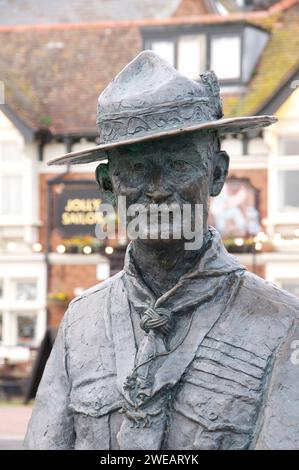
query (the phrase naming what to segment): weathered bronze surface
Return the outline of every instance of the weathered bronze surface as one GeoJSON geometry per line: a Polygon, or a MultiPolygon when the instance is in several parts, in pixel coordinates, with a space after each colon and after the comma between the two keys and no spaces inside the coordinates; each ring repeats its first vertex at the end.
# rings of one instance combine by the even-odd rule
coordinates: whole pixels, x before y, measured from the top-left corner
{"type": "MultiPolygon", "coordinates": [[[[109,164],[100,164],[97,170],[98,183],[111,197],[126,196],[127,204],[198,203],[203,205],[203,243],[199,249],[190,251],[184,249],[184,240],[134,240],[128,246],[124,269],[117,275],[85,292],[71,303],[62,323],[50,358],[46,367],[25,441],[25,448],[51,449],[294,449],[299,447],[299,366],[292,361],[293,342],[299,339],[299,302],[297,298],[250,273],[224,248],[219,235],[207,222],[209,198],[220,193],[227,174],[229,159],[226,153],[220,150],[219,133],[216,122],[222,116],[217,82],[213,74],[206,74],[202,79],[199,93],[194,82],[180,76],[154,54],[145,52],[124,70],[103,94],[103,130],[116,145],[105,149],[109,164]],[[137,109],[148,109],[149,97],[138,94],[138,76],[148,70],[148,62],[152,63],[152,73],[145,84],[151,92],[151,110],[164,101],[163,117],[147,113],[142,122],[133,119],[137,109]],[[185,115],[180,108],[175,111],[186,118],[206,125],[188,132],[173,112],[175,91],[182,100],[189,96],[188,111],[185,115]],[[166,133],[157,138],[153,123],[160,123],[166,133]],[[115,117],[116,109],[121,109],[123,120],[115,117]],[[123,142],[128,136],[128,128],[133,130],[129,142],[123,142]],[[115,126],[108,126],[114,118],[115,126]]],[[[86,161],[103,158],[96,152],[70,157],[86,161]]],[[[264,117],[255,121],[255,125],[269,125],[274,119],[264,117]]],[[[231,132],[231,122],[226,131],[231,132]]]]}

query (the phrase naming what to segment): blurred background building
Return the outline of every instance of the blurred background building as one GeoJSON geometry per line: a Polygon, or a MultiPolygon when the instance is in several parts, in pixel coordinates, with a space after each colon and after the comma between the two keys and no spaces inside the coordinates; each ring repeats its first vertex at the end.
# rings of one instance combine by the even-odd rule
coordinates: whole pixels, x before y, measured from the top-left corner
{"type": "Polygon", "coordinates": [[[50,348],[55,332],[70,299],[121,269],[126,245],[126,240],[100,242],[95,237],[96,212],[103,198],[94,181],[95,164],[63,167],[47,167],[47,161],[68,151],[78,150],[98,141],[95,120],[97,98],[100,92],[117,73],[143,49],[152,49],[189,77],[196,80],[204,70],[213,69],[219,77],[225,116],[237,116],[259,114],[273,114],[279,118],[278,123],[263,131],[229,136],[221,143],[231,157],[229,178],[221,195],[211,202],[211,223],[221,232],[229,251],[234,252],[249,269],[299,296],[299,0],[268,1],[264,0],[89,0],[50,0],[1,0],[0,5],[0,256],[0,365],[2,377],[12,377],[21,384],[30,372],[37,349],[48,330],[43,346],[45,356],[50,348]]]}

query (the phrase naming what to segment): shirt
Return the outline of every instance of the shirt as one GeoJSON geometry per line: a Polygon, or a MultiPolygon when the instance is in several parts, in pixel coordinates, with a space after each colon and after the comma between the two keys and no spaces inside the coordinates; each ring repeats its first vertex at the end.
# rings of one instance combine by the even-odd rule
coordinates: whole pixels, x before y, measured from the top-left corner
{"type": "Polygon", "coordinates": [[[299,447],[299,369],[292,359],[294,340],[299,339],[299,299],[245,270],[234,256],[226,251],[217,232],[211,228],[211,242],[191,272],[182,276],[174,287],[157,299],[140,277],[132,257],[132,245],[128,246],[123,270],[115,276],[85,292],[71,302],[62,322],[40,384],[24,444],[28,449],[167,449],[190,450],[213,449],[294,449],[299,447]],[[163,324],[158,328],[147,328],[147,325],[163,324]]]}

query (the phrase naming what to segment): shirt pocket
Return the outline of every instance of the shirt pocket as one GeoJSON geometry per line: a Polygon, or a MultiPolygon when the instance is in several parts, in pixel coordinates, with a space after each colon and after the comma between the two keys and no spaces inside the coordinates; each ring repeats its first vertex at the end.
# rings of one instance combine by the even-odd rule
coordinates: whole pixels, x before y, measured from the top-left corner
{"type": "Polygon", "coordinates": [[[76,436],[75,449],[86,449],[95,450],[110,449],[111,439],[110,418],[112,414],[117,413],[122,406],[124,400],[117,387],[116,382],[116,375],[111,375],[100,377],[90,377],[73,383],[70,395],[70,403],[69,408],[73,413],[76,436]]]}
{"type": "Polygon", "coordinates": [[[177,395],[173,405],[176,413],[185,419],[198,424],[197,430],[194,434],[193,443],[193,449],[242,449],[248,447],[259,414],[263,393],[263,386],[266,369],[266,361],[262,362],[252,354],[243,349],[234,350],[238,347],[233,345],[234,351],[228,350],[227,345],[218,341],[206,338],[198,350],[195,358],[184,376],[181,388],[177,395]]]}

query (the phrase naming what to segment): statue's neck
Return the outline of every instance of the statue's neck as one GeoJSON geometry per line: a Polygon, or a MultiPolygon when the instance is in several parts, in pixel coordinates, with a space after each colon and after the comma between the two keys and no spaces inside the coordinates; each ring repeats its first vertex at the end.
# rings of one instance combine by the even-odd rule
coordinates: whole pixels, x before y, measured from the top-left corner
{"type": "Polygon", "coordinates": [[[180,277],[191,270],[198,262],[202,254],[205,250],[205,241],[210,233],[206,232],[204,236],[204,242],[203,247],[198,250],[186,250],[183,242],[170,244],[156,245],[148,244],[141,240],[135,240],[132,244],[132,255],[139,274],[145,283],[154,293],[158,297],[173,287],[178,281],[180,277]]]}

